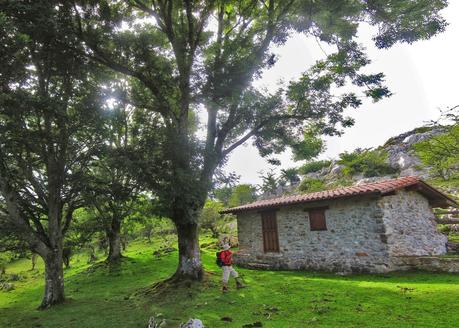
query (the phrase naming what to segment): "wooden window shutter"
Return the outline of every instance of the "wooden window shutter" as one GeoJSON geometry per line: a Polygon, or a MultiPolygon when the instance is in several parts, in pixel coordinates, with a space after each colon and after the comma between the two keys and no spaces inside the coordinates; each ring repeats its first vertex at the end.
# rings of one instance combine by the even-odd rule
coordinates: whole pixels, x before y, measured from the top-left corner
{"type": "Polygon", "coordinates": [[[310,230],[313,231],[320,231],[327,230],[325,214],[325,208],[319,208],[315,209],[311,209],[309,210],[309,214],[310,230]]]}
{"type": "Polygon", "coordinates": [[[277,227],[276,212],[274,211],[267,211],[261,213],[262,223],[263,242],[264,248],[264,252],[279,252],[279,248],[278,235],[277,227]]]}

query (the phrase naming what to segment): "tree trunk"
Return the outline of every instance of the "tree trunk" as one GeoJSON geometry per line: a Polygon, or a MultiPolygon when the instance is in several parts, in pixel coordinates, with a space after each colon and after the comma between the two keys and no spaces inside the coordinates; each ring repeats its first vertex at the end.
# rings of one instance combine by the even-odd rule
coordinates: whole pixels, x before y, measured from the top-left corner
{"type": "Polygon", "coordinates": [[[64,292],[63,257],[63,237],[61,224],[62,216],[62,202],[60,198],[60,183],[59,178],[54,175],[56,170],[55,163],[50,163],[48,169],[49,178],[48,217],[48,235],[49,245],[38,248],[37,253],[43,258],[45,265],[45,291],[43,299],[39,309],[46,309],[56,304],[63,303],[65,299],[64,292]]]}
{"type": "Polygon", "coordinates": [[[64,287],[64,281],[62,259],[62,249],[55,249],[54,251],[50,251],[48,255],[43,257],[45,265],[45,290],[43,299],[39,309],[45,309],[57,304],[65,302],[64,287]]]}
{"type": "Polygon", "coordinates": [[[201,281],[203,277],[203,271],[201,262],[199,245],[198,224],[194,223],[188,224],[176,224],[178,238],[179,258],[179,263],[174,278],[180,280],[188,279],[201,281]]]}
{"type": "Polygon", "coordinates": [[[107,261],[111,263],[118,261],[122,258],[121,247],[121,236],[120,232],[121,228],[121,222],[118,218],[113,218],[110,226],[107,232],[107,236],[109,243],[109,252],[108,256],[107,261]]]}

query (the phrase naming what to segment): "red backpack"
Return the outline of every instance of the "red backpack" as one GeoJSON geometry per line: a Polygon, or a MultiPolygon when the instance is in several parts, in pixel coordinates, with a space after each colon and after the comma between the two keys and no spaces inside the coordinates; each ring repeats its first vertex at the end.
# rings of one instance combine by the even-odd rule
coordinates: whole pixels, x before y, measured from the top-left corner
{"type": "Polygon", "coordinates": [[[224,253],[229,251],[221,251],[216,253],[217,257],[216,264],[220,267],[227,265],[231,265],[230,260],[228,260],[228,255],[224,253]]]}
{"type": "Polygon", "coordinates": [[[220,267],[222,267],[224,263],[223,262],[222,258],[221,257],[222,251],[220,251],[216,253],[216,264],[220,267]]]}

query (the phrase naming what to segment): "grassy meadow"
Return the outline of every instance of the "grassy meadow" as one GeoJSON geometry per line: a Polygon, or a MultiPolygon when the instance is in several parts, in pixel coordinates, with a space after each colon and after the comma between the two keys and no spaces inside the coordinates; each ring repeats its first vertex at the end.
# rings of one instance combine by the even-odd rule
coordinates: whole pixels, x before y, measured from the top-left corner
{"type": "Polygon", "coordinates": [[[459,327],[459,274],[395,273],[380,275],[361,275],[343,276],[319,273],[277,271],[239,270],[249,287],[241,290],[231,289],[229,293],[223,295],[220,290],[220,270],[214,263],[215,249],[203,249],[203,257],[206,273],[205,283],[184,285],[177,287],[152,288],[153,284],[170,276],[175,270],[177,251],[153,257],[157,243],[150,245],[143,242],[131,243],[120,266],[110,268],[101,262],[88,265],[86,253],[72,257],[71,268],[65,270],[67,303],[45,311],[37,311],[43,291],[43,265],[40,261],[36,270],[30,272],[31,260],[18,260],[7,267],[7,275],[18,274],[20,280],[13,282],[15,289],[8,292],[0,290],[0,327],[113,327],[146,327],[149,317],[156,316],[166,318],[166,327],[175,327],[191,318],[200,318],[207,327],[260,327],[292,327],[459,327]]]}

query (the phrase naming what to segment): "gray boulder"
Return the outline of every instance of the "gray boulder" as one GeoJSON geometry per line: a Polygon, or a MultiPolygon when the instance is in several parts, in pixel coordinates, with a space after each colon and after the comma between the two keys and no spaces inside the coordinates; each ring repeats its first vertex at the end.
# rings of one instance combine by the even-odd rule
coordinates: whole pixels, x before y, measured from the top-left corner
{"type": "Polygon", "coordinates": [[[180,325],[180,328],[205,328],[201,320],[197,319],[190,319],[187,323],[180,325]]]}
{"type": "Polygon", "coordinates": [[[160,328],[164,327],[166,322],[165,321],[164,319],[159,319],[154,317],[150,317],[147,327],[148,328],[160,328]]]}

